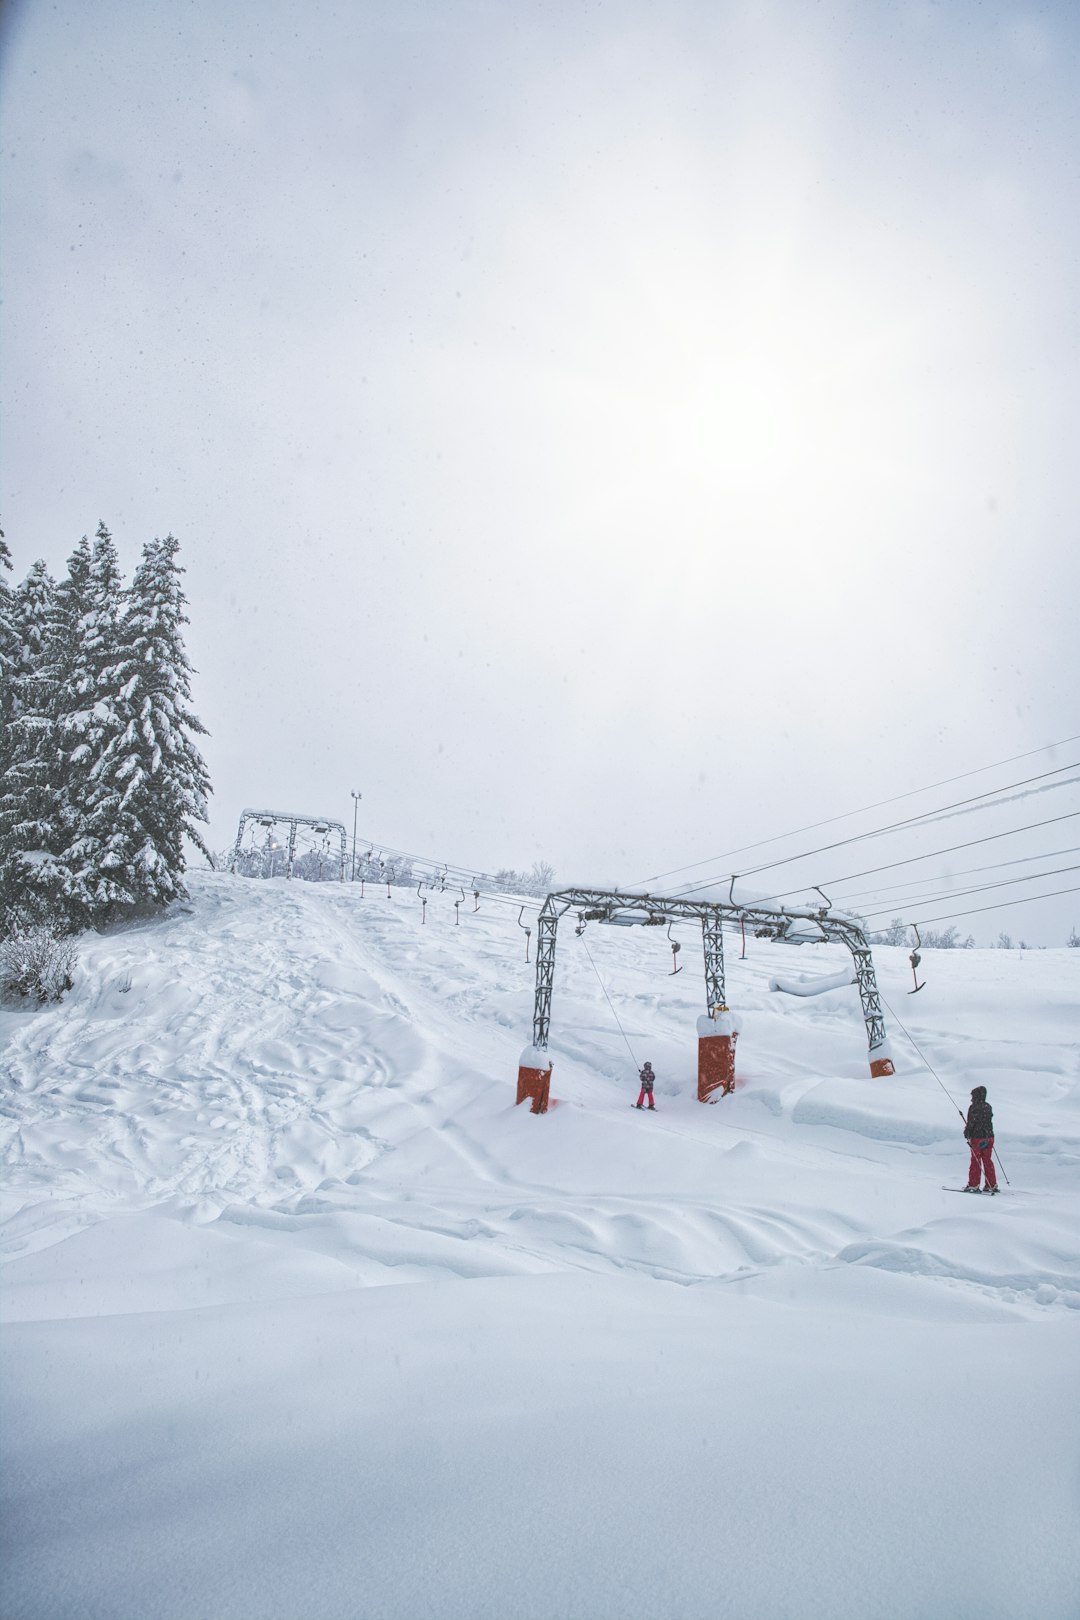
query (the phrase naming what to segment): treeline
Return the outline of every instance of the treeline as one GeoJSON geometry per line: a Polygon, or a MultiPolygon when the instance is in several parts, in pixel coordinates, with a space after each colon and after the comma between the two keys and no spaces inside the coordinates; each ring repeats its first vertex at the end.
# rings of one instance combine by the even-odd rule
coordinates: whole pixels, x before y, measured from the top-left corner
{"type": "MultiPolygon", "coordinates": [[[[925,949],[972,949],[977,942],[971,934],[961,938],[955,924],[946,929],[920,928],[920,938],[917,942],[914,928],[899,918],[893,918],[888,928],[868,935],[871,943],[906,947],[918,944],[925,949]]],[[[991,948],[1027,950],[1031,948],[1023,938],[1015,939],[1006,931],[1001,931],[991,948]]],[[[1080,934],[1074,926],[1065,944],[1072,948],[1080,948],[1080,934]]]]}
{"type": "MultiPolygon", "coordinates": [[[[956,926],[952,925],[946,929],[939,930],[928,928],[921,930],[921,945],[928,949],[975,949],[975,938],[970,933],[962,939],[956,926]]],[[[915,946],[916,938],[913,928],[900,918],[893,918],[886,929],[868,934],[871,943],[898,946],[915,946]]]]}
{"type": "Polygon", "coordinates": [[[197,826],[207,820],[208,773],[194,738],[207,733],[191,707],[190,666],[184,648],[183,627],[187,622],[176,538],[148,541],[129,587],[124,584],[112,536],[102,522],[92,543],[83,536],[58,583],[39,560],[14,590],[5,578],[13,566],[8,545],[0,533],[0,910],[5,934],[42,926],[66,933],[162,907],[184,895],[185,836],[207,854],[197,826]]]}

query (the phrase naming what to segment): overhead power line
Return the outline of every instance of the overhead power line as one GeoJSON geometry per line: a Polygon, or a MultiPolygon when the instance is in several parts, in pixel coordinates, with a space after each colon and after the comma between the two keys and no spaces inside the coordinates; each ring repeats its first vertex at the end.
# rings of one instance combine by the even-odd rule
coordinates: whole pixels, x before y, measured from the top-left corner
{"type": "Polygon", "coordinates": [[[707,865],[726,861],[769,844],[864,814],[959,781],[1014,763],[1080,740],[1079,733],[1074,735],[1029,751],[914,789],[887,799],[770,837],[725,853],[712,856],[653,875],[634,884],[634,888],[707,865]]]}

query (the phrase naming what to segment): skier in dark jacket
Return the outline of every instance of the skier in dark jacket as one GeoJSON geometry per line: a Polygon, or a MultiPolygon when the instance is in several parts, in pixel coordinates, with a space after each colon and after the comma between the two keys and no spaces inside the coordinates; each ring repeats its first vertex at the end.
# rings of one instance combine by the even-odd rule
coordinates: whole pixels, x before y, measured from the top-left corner
{"type": "Polygon", "coordinates": [[[641,1083],[641,1088],[637,1102],[635,1106],[640,1109],[647,1098],[648,1108],[654,1110],[653,1090],[655,1077],[652,1068],[651,1062],[646,1061],[640,1071],[639,1076],[641,1083]]]}
{"type": "Polygon", "coordinates": [[[965,1190],[969,1192],[980,1192],[980,1174],[985,1179],[985,1191],[992,1194],[998,1191],[993,1160],[994,1133],[992,1108],[987,1101],[987,1092],[985,1086],[978,1086],[971,1091],[971,1102],[966,1119],[964,1135],[969,1144],[971,1154],[968,1185],[965,1190]]]}

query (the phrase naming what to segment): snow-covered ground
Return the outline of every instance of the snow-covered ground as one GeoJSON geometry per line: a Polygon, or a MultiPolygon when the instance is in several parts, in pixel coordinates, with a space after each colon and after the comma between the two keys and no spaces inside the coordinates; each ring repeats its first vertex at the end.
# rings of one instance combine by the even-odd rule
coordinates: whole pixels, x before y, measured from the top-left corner
{"type": "Polygon", "coordinates": [[[961,1107],[975,1083],[987,1084],[1010,1188],[1000,1199],[954,1197],[968,1166],[956,1111],[887,1013],[899,1073],[873,1082],[854,988],[803,999],[769,991],[769,979],[842,970],[842,950],[728,942],[728,998],[742,1020],[736,1093],[711,1108],[695,1101],[696,1016],[704,1010],[700,950],[686,927],[678,977],[660,931],[562,928],[551,1026],[556,1107],[544,1118],[513,1107],[518,1053],[530,1039],[533,977],[513,912],[431,898],[424,925],[415,894],[194,875],[192,906],[164,921],[84,941],[76,990],[59,1009],[3,1012],[3,1277],[4,1617],[129,1620],[675,1620],[1029,1616],[1055,1620],[1080,1614],[1080,951],[926,953],[917,998],[904,951],[876,950],[880,986],[961,1107]],[[638,1058],[659,1074],[656,1117],[631,1111],[637,1076],[584,947],[588,946],[638,1058]]]}

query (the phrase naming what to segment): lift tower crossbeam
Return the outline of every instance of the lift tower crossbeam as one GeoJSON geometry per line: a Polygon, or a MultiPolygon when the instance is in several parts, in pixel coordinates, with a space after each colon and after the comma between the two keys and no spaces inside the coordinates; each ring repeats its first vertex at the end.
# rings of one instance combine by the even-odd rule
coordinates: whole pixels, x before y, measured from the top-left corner
{"type": "Polygon", "coordinates": [[[869,944],[861,927],[853,918],[833,914],[827,905],[819,909],[775,907],[760,903],[689,899],[615,890],[573,887],[547,894],[539,918],[532,1048],[545,1053],[549,1041],[558,921],[569,910],[575,911],[583,924],[592,921],[622,925],[663,926],[679,920],[698,920],[702,928],[705,969],[705,1011],[710,1017],[726,1005],[722,931],[724,919],[751,924],[759,936],[782,940],[791,936],[795,926],[804,937],[809,926],[820,940],[841,942],[851,951],[868,1040],[871,1074],[877,1077],[895,1072],[888,1050],[882,1006],[869,944]]]}

